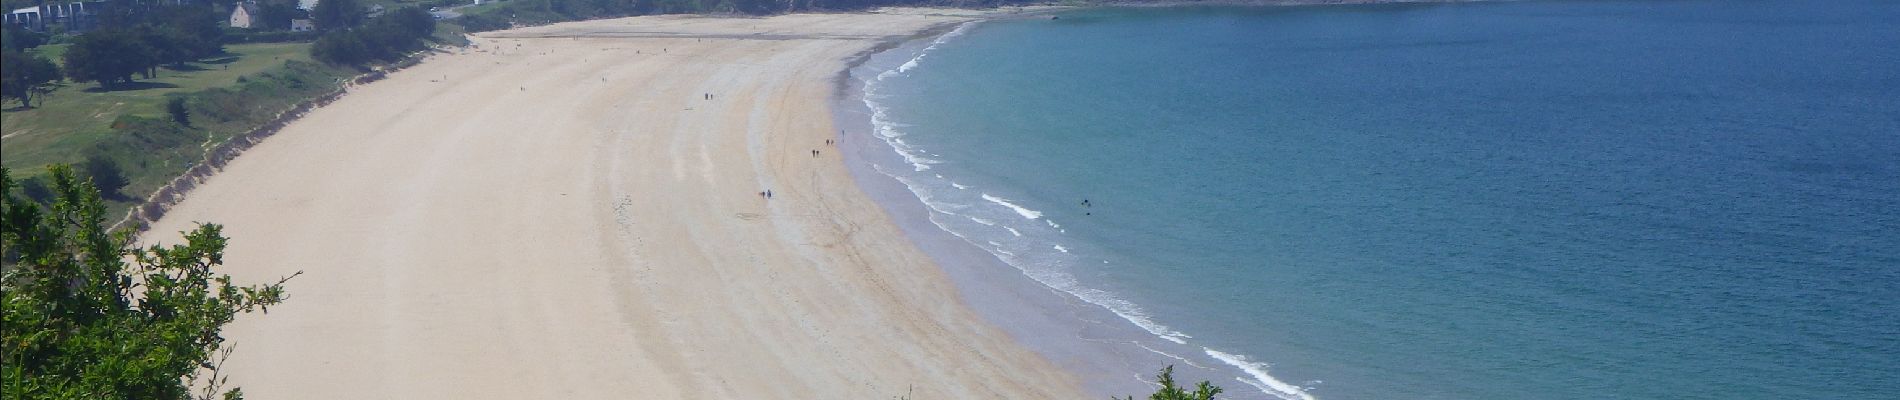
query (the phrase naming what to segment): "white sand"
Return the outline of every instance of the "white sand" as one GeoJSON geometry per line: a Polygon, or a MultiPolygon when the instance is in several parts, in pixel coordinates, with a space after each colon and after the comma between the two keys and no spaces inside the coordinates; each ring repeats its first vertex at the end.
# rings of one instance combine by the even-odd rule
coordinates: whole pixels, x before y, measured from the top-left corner
{"type": "Polygon", "coordinates": [[[362,88],[306,117],[237,159],[157,224],[144,239],[170,243],[195,220],[223,223],[232,239],[226,267],[241,282],[258,284],[301,269],[307,273],[289,283],[290,301],[266,315],[245,315],[225,332],[237,351],[228,364],[232,382],[257,399],[603,399],[607,398],[888,399],[914,388],[917,399],[1084,398],[1074,379],[970,313],[946,279],[860,191],[824,140],[834,136],[827,100],[847,59],[885,39],[968,18],[936,11],[797,16],[762,18],[651,17],[574,23],[480,35],[477,49],[441,56],[362,88]],[[755,195],[768,187],[775,192],[770,202],[755,195]]]}

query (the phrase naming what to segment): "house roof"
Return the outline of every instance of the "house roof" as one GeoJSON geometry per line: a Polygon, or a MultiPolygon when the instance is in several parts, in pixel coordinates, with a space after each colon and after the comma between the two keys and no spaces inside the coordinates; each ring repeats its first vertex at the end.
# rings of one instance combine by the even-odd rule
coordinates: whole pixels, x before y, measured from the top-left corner
{"type": "Polygon", "coordinates": [[[248,15],[257,15],[259,10],[257,5],[255,3],[245,2],[241,2],[237,4],[237,10],[242,10],[248,15]]]}

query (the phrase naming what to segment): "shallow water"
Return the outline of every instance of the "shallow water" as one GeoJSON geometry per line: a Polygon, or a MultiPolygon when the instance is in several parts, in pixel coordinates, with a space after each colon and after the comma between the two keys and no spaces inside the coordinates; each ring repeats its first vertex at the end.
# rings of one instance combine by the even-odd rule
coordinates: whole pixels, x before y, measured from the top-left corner
{"type": "Polygon", "coordinates": [[[1109,308],[1155,334],[1222,358],[1231,355],[1268,364],[1231,372],[1268,392],[1336,399],[1822,398],[1875,400],[1900,389],[1900,235],[1900,43],[1900,1],[1673,1],[1084,10],[1044,19],[990,22],[963,29],[866,85],[881,135],[905,157],[877,168],[905,183],[931,207],[932,221],[1044,283],[1109,308]]]}

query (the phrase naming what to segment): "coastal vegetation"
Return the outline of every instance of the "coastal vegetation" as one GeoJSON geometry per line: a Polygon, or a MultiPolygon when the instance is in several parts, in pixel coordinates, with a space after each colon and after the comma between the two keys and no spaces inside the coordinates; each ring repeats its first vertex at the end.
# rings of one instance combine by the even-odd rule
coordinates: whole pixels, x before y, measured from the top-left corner
{"type": "MultiPolygon", "coordinates": [[[[414,7],[404,7],[365,21],[348,21],[338,22],[312,45],[311,54],[315,59],[336,65],[360,66],[375,62],[393,62],[403,59],[413,52],[426,48],[426,41],[434,34],[436,27],[435,19],[426,12],[414,7]]],[[[339,3],[348,2],[352,0],[330,0],[339,3]]]]}
{"type": "MultiPolygon", "coordinates": [[[[301,102],[334,90],[356,70],[311,61],[308,43],[261,43],[225,46],[225,53],[174,66],[161,66],[152,78],[137,80],[138,85],[108,91],[93,85],[49,82],[44,93],[34,95],[34,107],[6,108],[0,127],[6,136],[3,165],[26,176],[18,177],[24,185],[47,186],[47,165],[68,164],[87,166],[76,171],[99,181],[102,173],[115,172],[124,178],[122,186],[105,185],[108,209],[123,210],[154,189],[180,174],[202,158],[205,148],[265,124],[301,102]]],[[[61,53],[71,45],[44,45],[26,54],[61,53]]]]}
{"type": "Polygon", "coordinates": [[[156,76],[161,65],[181,67],[187,63],[222,53],[220,17],[208,7],[171,6],[157,8],[155,12],[138,14],[137,22],[91,31],[77,37],[62,56],[65,75],[72,80],[97,82],[103,90],[113,90],[132,83],[134,73],[149,79],[156,76]]]}
{"type": "Polygon", "coordinates": [[[0,261],[0,316],[0,375],[6,399],[241,399],[238,388],[223,388],[222,359],[233,351],[219,332],[239,314],[264,310],[285,300],[286,277],[273,284],[240,286],[220,272],[226,241],[218,225],[204,224],[185,234],[184,245],[133,247],[129,231],[109,231],[106,225],[106,209],[98,191],[69,167],[57,166],[50,169],[51,202],[28,201],[17,197],[12,172],[0,167],[0,261]]]}
{"type": "MultiPolygon", "coordinates": [[[[326,31],[317,43],[232,43],[270,40],[279,36],[317,38],[316,33],[223,28],[221,15],[206,4],[152,7],[146,12],[107,16],[112,24],[79,34],[33,32],[9,25],[0,40],[6,47],[0,55],[0,93],[11,106],[1,110],[0,133],[5,136],[4,166],[27,175],[19,180],[26,189],[49,187],[45,166],[59,164],[84,166],[74,171],[97,182],[111,211],[125,210],[155,189],[203,160],[206,151],[231,138],[260,128],[300,104],[337,90],[347,79],[376,64],[399,61],[426,47],[436,25],[433,16],[415,7],[398,8],[369,19],[352,0],[340,0],[315,10],[326,31]]],[[[44,190],[29,190],[29,199],[45,200],[44,190]]]]}

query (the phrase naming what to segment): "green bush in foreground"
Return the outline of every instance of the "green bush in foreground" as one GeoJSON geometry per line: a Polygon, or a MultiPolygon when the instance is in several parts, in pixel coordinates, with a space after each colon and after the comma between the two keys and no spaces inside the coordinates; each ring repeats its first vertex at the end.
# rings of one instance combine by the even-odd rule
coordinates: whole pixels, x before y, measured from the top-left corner
{"type": "Polygon", "coordinates": [[[103,223],[104,206],[96,190],[64,165],[50,170],[54,198],[47,206],[16,198],[11,173],[0,167],[0,243],[5,246],[0,262],[0,316],[0,390],[6,399],[241,399],[238,389],[223,390],[218,368],[229,351],[219,331],[239,313],[262,310],[285,299],[282,283],[244,287],[232,285],[230,277],[211,270],[221,264],[226,241],[217,225],[207,223],[186,234],[186,244],[142,249],[129,246],[130,231],[108,232],[103,223]]]}
{"type": "MultiPolygon", "coordinates": [[[[1161,370],[1157,378],[1157,382],[1161,387],[1147,399],[1152,400],[1214,400],[1216,395],[1223,391],[1220,387],[1212,385],[1207,381],[1198,382],[1195,391],[1190,392],[1178,386],[1172,376],[1173,366],[1171,365],[1161,370]]],[[[1134,397],[1130,396],[1122,399],[1115,400],[1134,400],[1134,397]]]]}

